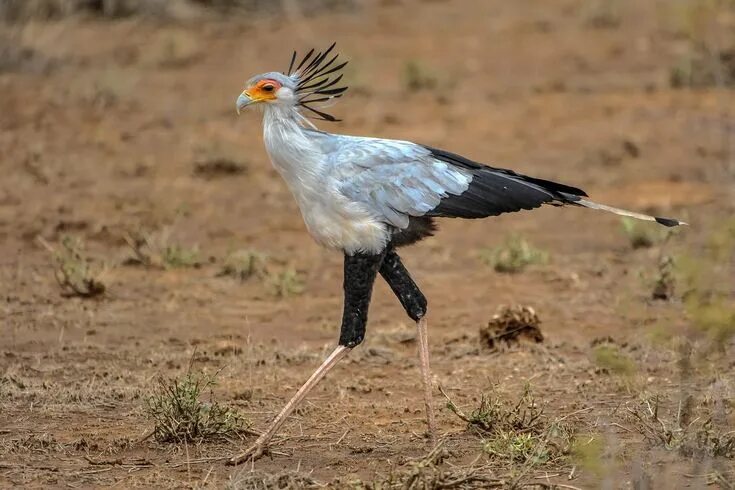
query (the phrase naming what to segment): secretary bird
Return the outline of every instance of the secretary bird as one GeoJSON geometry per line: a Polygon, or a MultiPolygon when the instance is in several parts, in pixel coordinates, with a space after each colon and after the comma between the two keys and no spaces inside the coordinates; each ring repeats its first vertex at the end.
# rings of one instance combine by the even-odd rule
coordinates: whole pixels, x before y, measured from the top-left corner
{"type": "Polygon", "coordinates": [[[333,45],[318,54],[312,49],[296,64],[298,54],[294,52],[287,72],[270,72],[252,77],[236,101],[237,112],[254,104],[263,108],[263,137],[269,157],[295,197],[309,233],[322,246],[342,251],[344,255],[344,308],[338,345],[293,397],[250,448],[229,460],[233,464],[263,456],[269,442],[295,408],[331,369],[364,339],[369,303],[377,274],[384,278],[411,319],[417,323],[419,353],[429,438],[434,439],[436,430],[431,400],[431,379],[426,319],[427,301],[402,263],[396,249],[432,235],[437,230],[433,218],[458,218],[473,219],[537,208],[543,204],[579,206],[655,222],[670,227],[686,224],[678,220],[645,215],[592,202],[583,190],[563,184],[519,174],[511,170],[487,166],[447,151],[406,141],[342,135],[319,131],[306,117],[332,122],[338,119],[313,105],[340,97],[348,88],[339,85],[346,62],[339,62],[333,45]]]}

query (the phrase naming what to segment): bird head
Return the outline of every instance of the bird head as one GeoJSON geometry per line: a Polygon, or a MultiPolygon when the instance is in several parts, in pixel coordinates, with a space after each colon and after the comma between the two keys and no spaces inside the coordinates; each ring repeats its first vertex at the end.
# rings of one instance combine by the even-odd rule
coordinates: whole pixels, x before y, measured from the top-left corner
{"type": "Polygon", "coordinates": [[[305,109],[310,112],[307,116],[328,121],[339,121],[334,116],[317,109],[313,105],[339,98],[347,90],[347,86],[337,87],[343,76],[340,72],[348,62],[336,63],[340,54],[332,54],[336,43],[334,43],[323,52],[316,52],[312,49],[296,64],[297,54],[294,50],[288,70],[284,73],[276,72],[269,72],[255,76],[246,82],[245,88],[236,100],[236,106],[238,114],[245,108],[253,105],[268,104],[276,104],[281,106],[305,109]]]}

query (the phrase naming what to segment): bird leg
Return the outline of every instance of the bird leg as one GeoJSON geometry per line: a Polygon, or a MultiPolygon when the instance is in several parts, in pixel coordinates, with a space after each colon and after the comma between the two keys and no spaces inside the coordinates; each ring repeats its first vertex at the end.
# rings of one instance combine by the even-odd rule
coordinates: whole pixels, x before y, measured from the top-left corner
{"type": "Polygon", "coordinates": [[[436,438],[436,426],[432,400],[432,386],[429,354],[427,324],[425,316],[427,311],[427,301],[404,266],[395,249],[391,247],[387,252],[380,269],[381,274],[397,297],[408,315],[417,322],[418,338],[418,346],[423,387],[429,438],[433,442],[436,438]]]}
{"type": "Polygon", "coordinates": [[[228,460],[230,464],[238,464],[250,459],[256,460],[263,455],[267,450],[267,446],[271,439],[285,422],[287,418],[306,396],[337,363],[348,354],[351,349],[342,345],[338,345],[306,382],[283,408],[276,418],[271,422],[266,431],[261,434],[252,446],[240,454],[228,460]]]}
{"type": "Polygon", "coordinates": [[[287,418],[309,393],[326,375],[329,371],[357,345],[364,339],[367,320],[367,314],[373,287],[376,276],[384,257],[384,253],[375,255],[359,254],[345,255],[344,270],[344,309],[339,344],[285,406],[264,432],[258,438],[253,445],[240,454],[231,458],[228,464],[238,464],[248,460],[253,460],[257,459],[267,452],[268,443],[285,422],[287,418]]]}
{"type": "Polygon", "coordinates": [[[429,355],[428,334],[426,317],[423,317],[418,320],[417,325],[419,344],[419,353],[422,379],[424,391],[424,397],[426,412],[429,440],[433,444],[436,440],[436,424],[432,401],[432,378],[430,366],[429,355]]]}

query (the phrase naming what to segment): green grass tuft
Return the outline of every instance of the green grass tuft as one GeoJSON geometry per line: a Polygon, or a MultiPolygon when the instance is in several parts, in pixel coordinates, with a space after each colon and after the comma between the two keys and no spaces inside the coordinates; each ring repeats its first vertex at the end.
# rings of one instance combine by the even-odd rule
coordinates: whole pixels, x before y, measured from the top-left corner
{"type": "Polygon", "coordinates": [[[636,371],[636,366],[633,360],[623,353],[616,345],[606,343],[595,346],[593,353],[593,360],[596,366],[603,371],[615,375],[625,377],[630,377],[634,375],[636,371]]]}
{"type": "Polygon", "coordinates": [[[215,384],[215,376],[187,373],[184,377],[171,380],[159,379],[157,388],[147,400],[146,411],[154,423],[154,438],[160,442],[200,442],[205,440],[218,439],[238,434],[250,425],[242,416],[232,409],[221,405],[213,399],[211,389],[215,384]],[[208,401],[202,400],[202,394],[207,390],[211,391],[208,401]]]}
{"type": "Polygon", "coordinates": [[[686,457],[697,456],[735,458],[735,432],[726,427],[718,427],[717,418],[711,400],[696,405],[692,398],[668,408],[658,396],[651,398],[643,398],[633,408],[627,407],[627,413],[633,427],[644,436],[650,445],[677,451],[686,457]],[[697,417],[690,421],[693,414],[697,417]]]}
{"type": "Polygon", "coordinates": [[[494,391],[482,395],[479,406],[468,415],[463,412],[448,398],[447,408],[467,423],[468,427],[478,432],[482,440],[482,450],[492,459],[514,463],[520,463],[533,466],[558,460],[569,454],[574,438],[574,430],[571,425],[564,423],[562,419],[551,419],[544,414],[544,409],[536,400],[529,385],[525,385],[522,395],[515,401],[507,400],[494,391]]]}
{"type": "Polygon", "coordinates": [[[428,90],[436,88],[438,85],[438,79],[434,73],[422,63],[416,60],[408,60],[404,66],[404,84],[407,90],[411,91],[428,90]]]}
{"type": "Polygon", "coordinates": [[[199,247],[187,247],[171,241],[171,229],[165,228],[156,233],[148,233],[144,232],[129,234],[125,238],[133,254],[124,263],[142,265],[148,267],[169,269],[201,266],[199,247]]]}
{"type": "Polygon", "coordinates": [[[175,268],[193,267],[200,264],[199,257],[199,251],[197,247],[188,248],[177,244],[170,244],[163,248],[161,252],[161,260],[164,267],[168,269],[175,268]]]}
{"type": "Polygon", "coordinates": [[[84,244],[80,239],[66,236],[62,238],[61,249],[56,250],[44,240],[39,238],[40,243],[53,254],[55,263],[54,276],[62,291],[62,296],[89,298],[100,296],[106,292],[106,286],[101,280],[104,270],[100,271],[93,270],[88,259],[84,253],[84,244]]]}
{"type": "Polygon", "coordinates": [[[264,278],[267,274],[267,255],[252,250],[242,249],[230,253],[225,259],[221,269],[218,275],[232,277],[244,281],[252,277],[264,278]]]}
{"type": "Polygon", "coordinates": [[[659,261],[657,269],[657,273],[653,283],[652,299],[659,300],[670,300],[674,298],[676,286],[676,277],[674,272],[675,266],[674,259],[670,256],[664,254],[659,261]]]}
{"type": "Polygon", "coordinates": [[[662,242],[667,237],[667,231],[660,229],[659,225],[644,223],[632,218],[625,217],[621,219],[622,229],[633,249],[649,248],[662,242]]]}
{"type": "Polygon", "coordinates": [[[516,235],[513,235],[506,239],[504,245],[491,249],[484,249],[480,251],[479,257],[482,262],[493,267],[495,271],[502,273],[515,273],[520,272],[530,265],[541,264],[547,263],[549,259],[548,253],[535,248],[524,238],[516,235]]]}
{"type": "Polygon", "coordinates": [[[293,268],[288,268],[279,272],[269,275],[268,281],[272,294],[278,298],[285,298],[303,293],[305,289],[304,277],[293,268]]]}

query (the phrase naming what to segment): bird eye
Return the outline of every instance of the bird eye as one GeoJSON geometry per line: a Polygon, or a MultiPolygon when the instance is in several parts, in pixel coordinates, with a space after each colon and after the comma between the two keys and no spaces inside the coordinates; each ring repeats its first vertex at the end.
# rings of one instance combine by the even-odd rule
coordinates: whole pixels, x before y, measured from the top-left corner
{"type": "Polygon", "coordinates": [[[275,89],[274,85],[270,84],[266,84],[262,86],[262,90],[267,92],[271,92],[275,89]]]}

